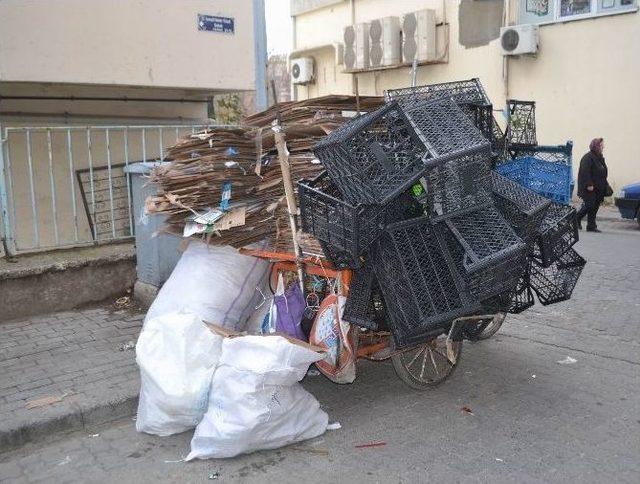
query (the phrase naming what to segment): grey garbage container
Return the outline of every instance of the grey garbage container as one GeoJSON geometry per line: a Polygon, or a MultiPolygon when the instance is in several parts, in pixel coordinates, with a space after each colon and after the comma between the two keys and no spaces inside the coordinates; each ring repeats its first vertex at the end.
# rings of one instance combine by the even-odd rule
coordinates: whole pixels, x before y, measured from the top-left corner
{"type": "Polygon", "coordinates": [[[146,215],[144,210],[146,197],[157,193],[158,187],[146,177],[150,172],[152,168],[168,164],[168,162],[140,162],[129,165],[125,170],[131,176],[132,206],[134,223],[137,264],[137,279],[134,289],[134,296],[138,302],[146,306],[150,305],[162,284],[167,280],[180,257],[179,246],[181,239],[173,235],[158,233],[167,217],[160,215],[146,215]]]}

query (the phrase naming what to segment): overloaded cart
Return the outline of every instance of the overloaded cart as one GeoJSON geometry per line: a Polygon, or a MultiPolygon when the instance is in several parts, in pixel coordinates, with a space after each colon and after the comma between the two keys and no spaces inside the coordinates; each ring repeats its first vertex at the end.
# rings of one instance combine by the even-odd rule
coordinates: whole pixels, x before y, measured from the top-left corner
{"type": "MultiPolygon", "coordinates": [[[[493,116],[493,107],[478,79],[387,91],[384,106],[351,119],[314,146],[314,153],[325,169],[318,176],[298,182],[299,220],[302,231],[315,237],[323,247],[323,258],[301,253],[245,252],[278,262],[277,269],[342,280],[347,297],[342,318],[353,326],[349,337],[362,342],[357,355],[374,359],[391,359],[398,376],[415,389],[425,389],[446,379],[459,363],[463,339],[478,340],[495,334],[507,313],[519,313],[534,305],[534,292],[543,306],[569,299],[586,262],[572,247],[578,239],[576,214],[552,183],[535,185],[535,171],[540,161],[549,164],[545,173],[570,174],[570,146],[551,148],[536,145],[534,103],[510,100],[506,134],[502,133],[493,116]]],[[[309,292],[309,280],[302,288],[309,292]]]]}

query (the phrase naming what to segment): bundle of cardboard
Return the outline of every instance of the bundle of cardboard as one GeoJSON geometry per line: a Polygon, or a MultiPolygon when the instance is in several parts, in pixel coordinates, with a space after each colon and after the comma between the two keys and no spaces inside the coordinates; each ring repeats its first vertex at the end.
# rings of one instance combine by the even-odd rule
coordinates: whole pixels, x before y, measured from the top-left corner
{"type": "Polygon", "coordinates": [[[153,170],[150,180],[160,187],[158,195],[147,198],[146,207],[147,213],[160,213],[168,216],[165,229],[169,232],[186,235],[205,234],[211,244],[241,247],[269,237],[280,250],[289,250],[290,233],[286,216],[282,178],[271,124],[277,120],[283,128],[289,153],[290,170],[294,184],[300,179],[314,177],[323,169],[311,151],[315,144],[360,111],[372,110],[384,103],[381,97],[327,96],[306,101],[281,103],[247,118],[240,127],[213,127],[182,139],[167,151],[170,165],[153,170]]]}

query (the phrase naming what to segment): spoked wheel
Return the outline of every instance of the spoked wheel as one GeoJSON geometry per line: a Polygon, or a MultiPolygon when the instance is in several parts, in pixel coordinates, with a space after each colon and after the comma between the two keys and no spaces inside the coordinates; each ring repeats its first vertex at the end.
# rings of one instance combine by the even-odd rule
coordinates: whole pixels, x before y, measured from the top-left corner
{"type": "Polygon", "coordinates": [[[441,383],[451,375],[459,363],[462,349],[462,341],[451,341],[450,360],[448,356],[446,341],[447,335],[443,334],[423,344],[393,354],[391,358],[396,374],[409,386],[417,390],[426,390],[441,383]]]}
{"type": "Polygon", "coordinates": [[[506,313],[497,313],[491,318],[482,319],[473,323],[467,323],[464,332],[464,336],[471,341],[485,340],[493,336],[501,327],[506,317],[506,313]]]}

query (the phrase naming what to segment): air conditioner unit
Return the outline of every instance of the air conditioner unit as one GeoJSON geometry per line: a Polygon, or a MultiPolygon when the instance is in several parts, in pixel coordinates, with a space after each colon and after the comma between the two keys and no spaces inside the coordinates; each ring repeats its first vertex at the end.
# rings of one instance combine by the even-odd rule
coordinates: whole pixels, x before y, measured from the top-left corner
{"type": "Polygon", "coordinates": [[[398,18],[392,16],[374,20],[370,22],[369,31],[369,51],[370,65],[373,67],[386,66],[399,64],[401,60],[401,35],[400,22],[398,18]]]}
{"type": "Polygon", "coordinates": [[[293,84],[308,84],[314,80],[314,63],[313,58],[305,57],[301,58],[291,59],[291,76],[293,84]]]}
{"type": "Polygon", "coordinates": [[[346,70],[365,69],[369,67],[369,23],[359,23],[354,25],[348,26],[344,29],[344,62],[346,70]]]}
{"type": "Polygon", "coordinates": [[[402,21],[402,52],[403,62],[410,63],[416,59],[420,62],[423,62],[435,60],[437,55],[436,48],[436,10],[426,9],[410,13],[404,15],[402,21]]]}
{"type": "Polygon", "coordinates": [[[524,24],[514,26],[502,27],[500,33],[500,41],[503,55],[510,55],[533,54],[537,53],[539,41],[539,29],[537,25],[524,24]]]}

